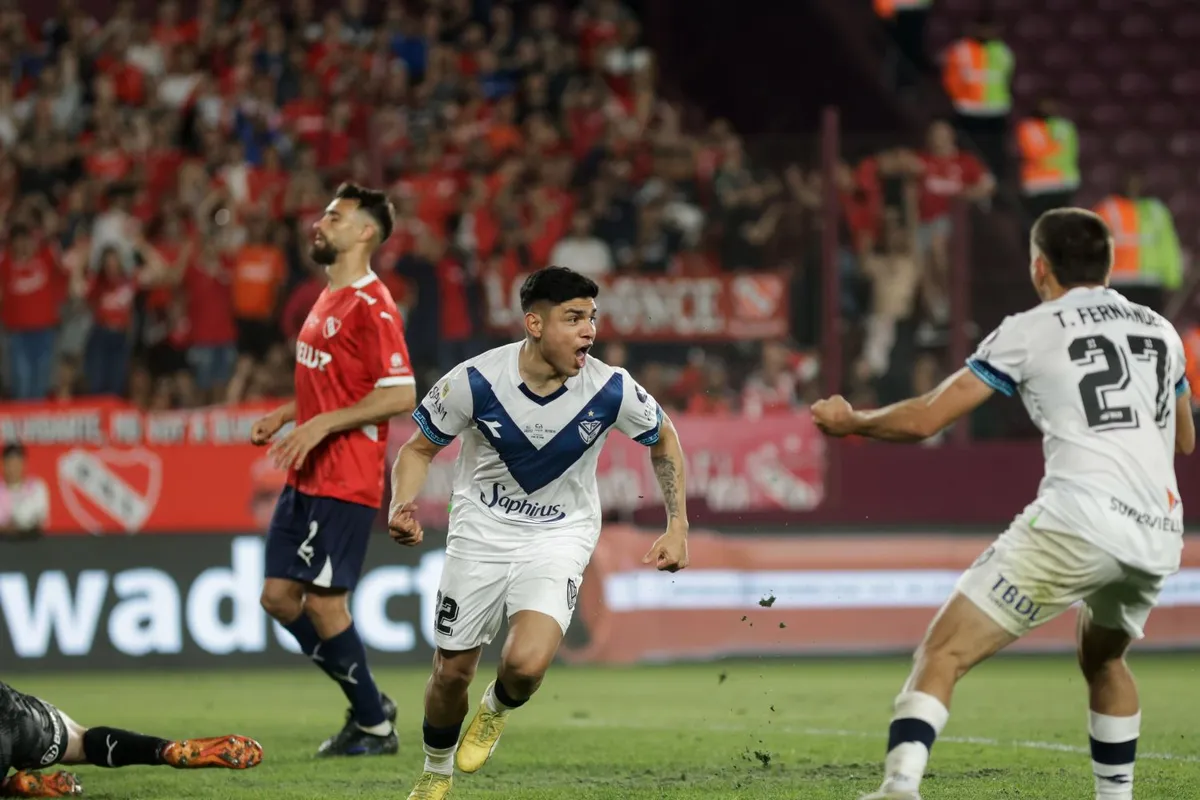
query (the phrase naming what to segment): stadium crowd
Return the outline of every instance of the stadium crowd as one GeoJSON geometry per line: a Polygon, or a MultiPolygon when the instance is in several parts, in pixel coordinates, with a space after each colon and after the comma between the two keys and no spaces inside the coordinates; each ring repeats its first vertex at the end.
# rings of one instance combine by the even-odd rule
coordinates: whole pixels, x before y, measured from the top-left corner
{"type": "MultiPolygon", "coordinates": [[[[288,395],[294,338],[325,278],[307,256],[310,227],[342,180],[389,186],[398,210],[398,228],[375,263],[404,313],[411,354],[422,378],[499,341],[484,323],[487,286],[551,262],[594,274],[699,275],[754,269],[784,270],[791,276],[791,336],[779,341],[741,341],[700,348],[668,343],[612,342],[602,356],[633,368],[668,407],[709,413],[758,412],[802,406],[818,394],[821,182],[815,163],[759,164],[726,121],[687,126],[683,106],[659,95],[654,53],[645,45],[638,20],[616,0],[586,0],[570,11],[557,4],[438,0],[422,6],[351,1],[317,16],[309,2],[200,2],[193,17],[169,0],[144,17],[126,0],[106,19],[94,19],[68,0],[37,28],[11,0],[0,11],[0,240],[0,317],[6,340],[1,396],[30,400],[110,393],[156,410],[288,395]]],[[[862,153],[839,168],[842,305],[848,346],[847,393],[865,405],[906,396],[945,375],[950,201],[961,195],[986,210],[997,190],[992,151],[970,154],[959,119],[932,124],[924,146],[862,153]]]]}
{"type": "MultiPolygon", "coordinates": [[[[752,167],[738,137],[722,121],[695,135],[682,130],[680,108],[655,95],[654,57],[642,43],[638,21],[614,0],[587,2],[569,14],[546,2],[518,14],[506,3],[436,2],[421,13],[393,2],[376,18],[357,0],[317,17],[305,1],[288,6],[248,0],[236,8],[208,1],[190,18],[171,0],[157,5],[153,20],[139,17],[127,1],[107,20],[93,19],[70,4],[36,30],[12,2],[0,14],[0,153],[0,220],[4,235],[2,317],[7,336],[6,396],[21,399],[67,399],[86,394],[123,394],[145,408],[167,408],[283,395],[290,391],[291,342],[324,281],[307,256],[310,229],[339,181],[390,186],[398,209],[397,230],[375,264],[403,309],[412,356],[421,372],[438,370],[495,339],[480,324],[482,283],[554,261],[591,273],[693,274],[777,265],[790,204],[814,197],[803,173],[782,180],[752,167]]],[[[768,342],[692,357],[680,347],[614,347],[612,358],[632,359],[676,406],[706,409],[792,407],[812,393],[814,357],[785,342],[768,342]],[[740,372],[725,363],[747,363],[746,348],[761,367],[740,372]]]]}

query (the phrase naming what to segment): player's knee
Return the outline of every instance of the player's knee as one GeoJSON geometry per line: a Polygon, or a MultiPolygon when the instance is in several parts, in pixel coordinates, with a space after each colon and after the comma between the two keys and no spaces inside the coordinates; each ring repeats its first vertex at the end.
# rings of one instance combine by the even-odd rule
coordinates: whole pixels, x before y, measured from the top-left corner
{"type": "Polygon", "coordinates": [[[966,651],[951,640],[945,640],[938,642],[926,642],[919,646],[914,655],[914,664],[917,671],[924,673],[935,672],[956,681],[964,676],[971,668],[973,664],[966,651]]]}
{"type": "Polygon", "coordinates": [[[553,658],[553,653],[545,654],[532,650],[522,651],[514,648],[511,652],[505,654],[501,664],[500,674],[506,685],[522,696],[530,696],[537,690],[553,658]]]}
{"type": "Polygon", "coordinates": [[[517,698],[524,698],[532,696],[540,686],[545,673],[545,669],[539,670],[530,665],[514,665],[507,663],[502,665],[500,675],[504,684],[517,698]]]}
{"type": "Polygon", "coordinates": [[[271,617],[283,623],[289,623],[298,618],[304,609],[303,597],[294,595],[293,593],[268,586],[265,586],[260,596],[260,603],[265,612],[271,617]]]}
{"type": "Polygon", "coordinates": [[[443,656],[440,650],[435,653],[433,668],[431,675],[431,682],[439,693],[450,694],[466,692],[475,675],[477,660],[463,657],[456,658],[443,656]]]}
{"type": "Polygon", "coordinates": [[[310,592],[305,595],[303,609],[312,622],[321,639],[328,639],[339,634],[349,628],[352,622],[348,604],[348,595],[344,592],[333,594],[318,594],[310,592]]]}
{"type": "Polygon", "coordinates": [[[1106,627],[1095,624],[1090,611],[1080,615],[1077,644],[1077,658],[1082,674],[1089,683],[1094,683],[1128,671],[1124,658],[1132,639],[1128,633],[1115,627],[1106,627]]]}
{"type": "Polygon", "coordinates": [[[303,607],[306,613],[315,620],[320,619],[332,620],[344,617],[349,617],[348,596],[344,591],[334,594],[321,594],[310,592],[304,596],[303,607]]]}
{"type": "Polygon", "coordinates": [[[1078,654],[1078,661],[1083,676],[1089,684],[1105,681],[1115,675],[1127,672],[1128,668],[1123,655],[1098,654],[1080,647],[1078,654]]]}

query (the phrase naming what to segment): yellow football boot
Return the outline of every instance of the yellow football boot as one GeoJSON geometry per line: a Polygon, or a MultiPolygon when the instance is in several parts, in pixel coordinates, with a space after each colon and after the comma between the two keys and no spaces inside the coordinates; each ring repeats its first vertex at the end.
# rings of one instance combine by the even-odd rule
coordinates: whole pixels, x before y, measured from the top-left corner
{"type": "MultiPolygon", "coordinates": [[[[495,749],[506,724],[508,711],[494,712],[490,710],[485,701],[481,701],[478,709],[457,749],[456,756],[456,768],[464,773],[474,773],[483,767],[495,749]]],[[[493,690],[490,685],[484,696],[493,690]]]]}
{"type": "Polygon", "coordinates": [[[452,777],[425,771],[421,776],[408,796],[408,800],[442,800],[451,796],[452,784],[452,777]]]}

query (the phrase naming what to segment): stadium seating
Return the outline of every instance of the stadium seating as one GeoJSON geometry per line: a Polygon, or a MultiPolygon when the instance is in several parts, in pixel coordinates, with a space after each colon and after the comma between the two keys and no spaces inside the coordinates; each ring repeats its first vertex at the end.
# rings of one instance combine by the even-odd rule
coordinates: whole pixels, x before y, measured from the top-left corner
{"type": "MultiPolygon", "coordinates": [[[[1196,131],[1200,124],[1200,73],[1194,55],[1200,44],[1200,10],[1175,0],[1007,0],[993,4],[1005,38],[1015,55],[1014,97],[1017,115],[1028,111],[1040,96],[1057,96],[1080,129],[1082,186],[1078,201],[1091,205],[1119,186],[1127,173],[1140,170],[1146,179],[1145,193],[1162,198],[1173,212],[1184,248],[1194,250],[1200,247],[1200,145],[1196,131]]],[[[946,0],[935,4],[929,28],[929,48],[940,53],[982,9],[978,0],[946,0]]]]}
{"type": "MultiPolygon", "coordinates": [[[[13,69],[15,106],[0,105],[0,217],[30,224],[39,243],[56,245],[92,288],[82,291],[68,274],[54,276],[65,301],[54,354],[58,374],[51,392],[59,400],[90,392],[78,379],[107,372],[104,358],[90,359],[88,322],[108,289],[91,283],[102,232],[121,243],[128,233],[104,221],[117,185],[130,188],[130,216],[141,222],[149,240],[182,273],[181,239],[213,245],[220,251],[202,257],[238,263],[240,247],[275,247],[285,264],[275,305],[253,313],[272,330],[268,349],[238,337],[238,365],[226,392],[195,392],[187,365],[191,289],[143,286],[134,311],[116,322],[132,344],[128,388],[137,403],[165,409],[218,399],[255,400],[289,391],[289,340],[320,287],[321,275],[306,258],[309,224],[318,216],[334,186],[343,178],[390,188],[400,210],[398,229],[375,263],[406,312],[444,308],[441,292],[461,293],[454,312],[469,330],[461,347],[477,351],[494,341],[496,330],[482,330],[478,279],[456,283],[449,275],[510,273],[541,265],[568,229],[573,209],[592,210],[596,184],[616,180],[626,217],[597,234],[612,251],[658,252],[655,269],[687,278],[694,262],[706,270],[754,214],[726,227],[712,187],[736,138],[705,136],[702,123],[672,140],[665,121],[685,114],[637,84],[636,71],[651,63],[630,10],[613,1],[572,9],[556,4],[444,2],[425,10],[405,3],[319,2],[278,5],[262,0],[215,3],[83,0],[71,4],[0,4],[0,63],[13,69]],[[637,239],[654,214],[642,214],[643,186],[671,147],[690,157],[695,189],[648,243],[637,239]],[[73,104],[51,81],[64,42],[76,53],[82,102],[73,104]],[[685,247],[673,219],[705,220],[685,247]],[[42,161],[69,152],[74,167],[45,175],[42,161]],[[555,178],[541,164],[568,155],[566,177],[555,178]],[[487,75],[490,48],[513,75],[487,75]],[[410,253],[426,264],[430,280],[399,262],[410,253]],[[494,39],[507,16],[516,30],[508,42],[494,39]],[[240,242],[264,215],[262,241],[240,242]],[[424,33],[437,14],[441,22],[432,41],[424,33]],[[516,120],[501,96],[517,95],[516,120]],[[483,209],[469,205],[468,196],[485,197],[483,209]],[[538,15],[549,27],[530,32],[538,15]],[[525,234],[500,234],[515,223],[525,234]],[[74,23],[56,17],[73,8],[74,23]],[[564,109],[578,98],[590,106],[564,109]],[[496,246],[482,252],[482,237],[496,246]]],[[[436,371],[443,331],[438,315],[409,320],[414,362],[436,371]]],[[[673,362],[672,381],[686,356],[686,343],[656,350],[653,358],[673,362]]],[[[756,361],[743,348],[730,377],[739,384],[756,361]]],[[[626,258],[621,270],[642,271],[641,257],[626,258]]],[[[777,188],[757,210],[761,217],[777,200],[777,188]]]]}

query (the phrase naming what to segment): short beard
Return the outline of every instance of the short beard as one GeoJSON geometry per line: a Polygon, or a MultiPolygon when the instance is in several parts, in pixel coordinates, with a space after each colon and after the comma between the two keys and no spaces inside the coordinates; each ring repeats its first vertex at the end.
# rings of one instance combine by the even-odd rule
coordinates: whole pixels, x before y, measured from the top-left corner
{"type": "Polygon", "coordinates": [[[316,264],[324,266],[329,266],[334,264],[338,256],[338,252],[330,242],[326,241],[322,246],[315,243],[311,245],[309,253],[311,258],[316,264]]]}

